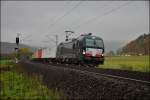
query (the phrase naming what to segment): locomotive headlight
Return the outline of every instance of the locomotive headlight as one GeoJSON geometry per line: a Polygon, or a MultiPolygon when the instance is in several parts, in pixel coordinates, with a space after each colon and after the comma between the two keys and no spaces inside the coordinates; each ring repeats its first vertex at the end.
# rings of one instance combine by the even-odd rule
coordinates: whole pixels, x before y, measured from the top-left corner
{"type": "Polygon", "coordinates": [[[86,54],[85,50],[83,50],[83,54],[86,54]]]}
{"type": "Polygon", "coordinates": [[[83,51],[83,54],[85,54],[85,51],[83,51]]]}

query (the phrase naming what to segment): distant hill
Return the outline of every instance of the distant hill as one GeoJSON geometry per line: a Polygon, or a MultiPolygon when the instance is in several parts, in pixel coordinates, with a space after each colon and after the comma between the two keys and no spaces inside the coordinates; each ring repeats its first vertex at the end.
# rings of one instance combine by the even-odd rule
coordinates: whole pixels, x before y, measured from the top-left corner
{"type": "Polygon", "coordinates": [[[133,40],[124,46],[121,51],[122,54],[139,55],[145,55],[149,54],[150,50],[150,34],[144,34],[140,36],[136,39],[134,40],[133,40]]]}
{"type": "MultiPolygon", "coordinates": [[[[2,42],[0,42],[1,46],[0,53],[3,54],[9,54],[13,52],[14,52],[14,48],[18,47],[17,46],[16,43],[2,42]]],[[[27,48],[32,52],[33,52],[37,49],[34,47],[32,47],[24,44],[20,44],[19,47],[22,48],[27,48]]]]}

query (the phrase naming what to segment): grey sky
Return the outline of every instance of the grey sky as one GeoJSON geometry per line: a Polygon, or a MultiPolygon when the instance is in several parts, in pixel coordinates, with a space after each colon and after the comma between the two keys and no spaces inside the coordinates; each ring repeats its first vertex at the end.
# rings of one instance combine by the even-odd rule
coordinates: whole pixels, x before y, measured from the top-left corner
{"type": "Polygon", "coordinates": [[[50,44],[41,41],[48,41],[47,34],[49,34],[49,37],[55,38],[52,35],[58,34],[59,38],[59,41],[63,41],[65,38],[64,30],[70,30],[74,31],[79,34],[74,35],[77,36],[81,33],[85,33],[90,32],[96,35],[101,37],[105,40],[110,40],[123,41],[127,42],[131,40],[144,33],[149,33],[149,5],[148,1],[2,1],[1,4],[1,41],[15,42],[16,33],[22,33],[21,38],[28,37],[30,38],[24,40],[23,43],[33,45],[42,45],[46,46],[50,44]],[[33,41],[27,41],[31,39],[33,41]]]}

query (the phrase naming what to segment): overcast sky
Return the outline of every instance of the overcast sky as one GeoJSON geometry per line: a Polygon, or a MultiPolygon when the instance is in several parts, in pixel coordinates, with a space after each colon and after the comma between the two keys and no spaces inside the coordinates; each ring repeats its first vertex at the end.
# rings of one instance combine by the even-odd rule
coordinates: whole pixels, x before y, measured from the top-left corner
{"type": "Polygon", "coordinates": [[[50,41],[47,35],[51,38],[55,39],[53,35],[58,34],[59,42],[64,41],[65,37],[64,31],[71,30],[75,32],[77,36],[82,33],[93,33],[94,35],[102,37],[105,40],[110,40],[123,41],[127,42],[138,37],[140,35],[144,33],[149,33],[149,1],[2,1],[1,4],[1,41],[15,42],[16,33],[21,33],[23,34],[19,37],[25,40],[21,42],[23,43],[33,45],[39,45],[48,46],[50,41]]]}

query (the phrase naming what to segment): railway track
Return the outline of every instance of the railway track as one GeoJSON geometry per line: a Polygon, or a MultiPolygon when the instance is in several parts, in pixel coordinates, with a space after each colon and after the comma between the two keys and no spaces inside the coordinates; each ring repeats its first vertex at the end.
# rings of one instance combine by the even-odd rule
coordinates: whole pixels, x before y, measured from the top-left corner
{"type": "Polygon", "coordinates": [[[101,76],[113,78],[118,79],[130,81],[140,82],[138,83],[146,84],[150,85],[150,81],[137,80],[137,79],[130,78],[118,76],[109,74],[104,74],[98,73],[87,71],[85,71],[86,73],[100,75],[101,76]]]}
{"type": "MultiPolygon", "coordinates": [[[[74,70],[76,70],[80,72],[86,72],[86,73],[98,75],[106,77],[118,79],[130,81],[138,82],[144,84],[150,85],[150,81],[139,80],[137,79],[126,77],[119,76],[110,74],[106,74],[102,73],[104,74],[100,73],[94,72],[86,70],[81,69],[81,70],[75,68],[77,67],[74,67],[74,70]]],[[[55,65],[55,67],[59,67],[57,66],[55,65]]],[[[67,68],[69,68],[68,66],[67,68]]],[[[53,65],[54,67],[54,64],[53,65]]],[[[50,64],[50,66],[51,66],[51,65],[50,64]]],[[[59,66],[60,66],[60,65],[59,64],[59,66]]],[[[96,67],[96,69],[97,69],[97,68],[96,67]]]]}
{"type": "MultiPolygon", "coordinates": [[[[74,66],[71,66],[74,68],[69,68],[71,67],[70,65],[54,64],[46,64],[31,62],[23,62],[22,65],[21,69],[28,73],[29,75],[33,73],[35,73],[39,74],[43,76],[43,81],[48,87],[49,88],[57,88],[57,90],[61,90],[68,99],[83,99],[90,100],[94,99],[107,100],[144,100],[149,100],[150,96],[150,90],[149,86],[150,86],[149,82],[135,79],[112,75],[105,73],[101,73],[95,72],[91,70],[86,70],[90,68],[82,68],[83,69],[74,66]]],[[[91,68],[91,69],[95,69],[93,68],[91,68]]]]}
{"type": "MultiPolygon", "coordinates": [[[[68,68],[80,71],[80,72],[84,72],[83,71],[87,73],[92,74],[100,75],[106,77],[114,78],[118,79],[131,81],[138,82],[143,84],[147,84],[150,85],[150,79],[149,81],[150,75],[150,74],[147,74],[147,79],[143,80],[142,79],[132,78],[134,76],[130,76],[126,77],[123,75],[120,74],[123,73],[123,71],[119,70],[117,71],[121,71],[119,75],[119,73],[116,74],[118,75],[113,75],[116,73],[107,73],[107,68],[106,70],[104,69],[97,68],[91,67],[91,64],[90,66],[86,65],[83,65],[85,67],[81,67],[83,66],[81,65],[77,66],[77,65],[61,64],[47,63],[43,63],[49,66],[62,67],[68,68]],[[101,71],[104,70],[106,71],[101,71]]],[[[40,63],[42,62],[37,62],[40,63]]],[[[114,71],[116,71],[115,69],[114,71]]],[[[131,71],[130,73],[132,73],[131,71]]]]}

